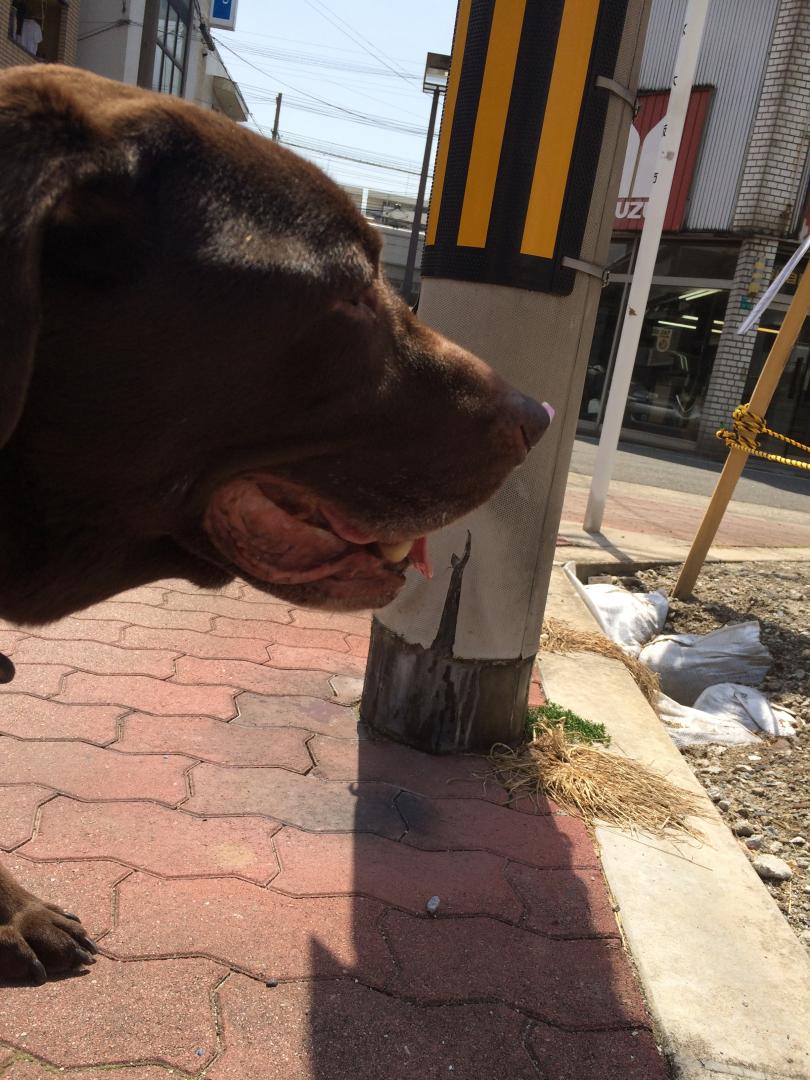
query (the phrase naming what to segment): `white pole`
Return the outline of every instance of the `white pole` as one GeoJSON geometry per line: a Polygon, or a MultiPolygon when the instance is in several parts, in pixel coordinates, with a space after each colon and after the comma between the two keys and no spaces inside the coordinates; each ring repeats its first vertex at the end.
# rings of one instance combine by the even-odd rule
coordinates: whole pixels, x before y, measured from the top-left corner
{"type": "Polygon", "coordinates": [[[622,422],[648,298],[695,73],[709,0],[688,0],[674,69],[667,111],[649,198],[617,353],[584,522],[586,532],[600,532],[608,489],[614,465],[622,422]]]}

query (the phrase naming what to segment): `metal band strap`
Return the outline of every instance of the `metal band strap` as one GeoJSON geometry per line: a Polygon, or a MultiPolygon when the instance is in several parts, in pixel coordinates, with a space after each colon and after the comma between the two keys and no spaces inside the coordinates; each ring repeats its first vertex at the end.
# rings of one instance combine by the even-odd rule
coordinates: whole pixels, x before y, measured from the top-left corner
{"type": "Polygon", "coordinates": [[[608,268],[591,262],[571,257],[565,256],[561,261],[563,266],[572,270],[592,276],[600,279],[603,288],[606,287],[610,279],[610,272],[608,268]]]}
{"type": "Polygon", "coordinates": [[[604,76],[598,76],[595,81],[596,86],[604,89],[618,97],[627,103],[633,109],[634,115],[638,110],[638,104],[636,96],[626,87],[611,78],[604,76]]]}

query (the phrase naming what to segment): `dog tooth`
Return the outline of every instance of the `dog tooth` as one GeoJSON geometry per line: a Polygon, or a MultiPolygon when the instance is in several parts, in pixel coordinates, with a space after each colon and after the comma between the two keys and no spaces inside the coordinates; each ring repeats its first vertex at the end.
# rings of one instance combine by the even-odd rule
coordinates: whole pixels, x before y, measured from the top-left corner
{"type": "Polygon", "coordinates": [[[388,562],[397,563],[403,560],[409,553],[413,544],[413,540],[409,540],[395,544],[387,544],[379,543],[379,549],[384,559],[388,562]]]}

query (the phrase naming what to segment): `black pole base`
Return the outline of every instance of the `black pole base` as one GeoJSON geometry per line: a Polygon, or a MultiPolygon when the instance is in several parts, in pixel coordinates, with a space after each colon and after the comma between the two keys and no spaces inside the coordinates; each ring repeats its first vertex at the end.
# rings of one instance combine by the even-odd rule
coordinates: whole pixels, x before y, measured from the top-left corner
{"type": "Polygon", "coordinates": [[[505,660],[475,660],[457,659],[435,642],[428,648],[409,643],[385,627],[375,616],[372,626],[371,643],[360,710],[361,719],[372,729],[416,749],[433,753],[488,752],[496,742],[516,746],[524,739],[527,705],[534,657],[505,660]]]}

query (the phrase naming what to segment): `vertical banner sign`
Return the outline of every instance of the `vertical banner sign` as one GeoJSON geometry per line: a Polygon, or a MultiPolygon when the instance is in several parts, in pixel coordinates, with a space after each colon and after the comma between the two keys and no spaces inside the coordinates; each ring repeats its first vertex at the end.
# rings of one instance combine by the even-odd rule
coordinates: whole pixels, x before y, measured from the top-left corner
{"type": "Polygon", "coordinates": [[[211,4],[209,24],[212,28],[228,30],[234,30],[236,18],[238,0],[211,0],[211,4]]]}
{"type": "Polygon", "coordinates": [[[496,284],[560,294],[571,293],[575,272],[561,264],[564,257],[578,258],[592,193],[606,115],[608,90],[597,85],[597,78],[612,79],[623,30],[628,0],[460,0],[444,115],[438,149],[421,275],[496,284]]]}
{"type": "MultiPolygon", "coordinates": [[[[661,139],[669,101],[669,90],[656,92],[640,93],[638,111],[630,131],[626,155],[618,197],[614,229],[641,231],[658,161],[661,139]]],[[[670,197],[663,226],[663,231],[679,231],[683,225],[689,192],[713,91],[709,86],[692,89],[671,190],[670,197]]]]}

